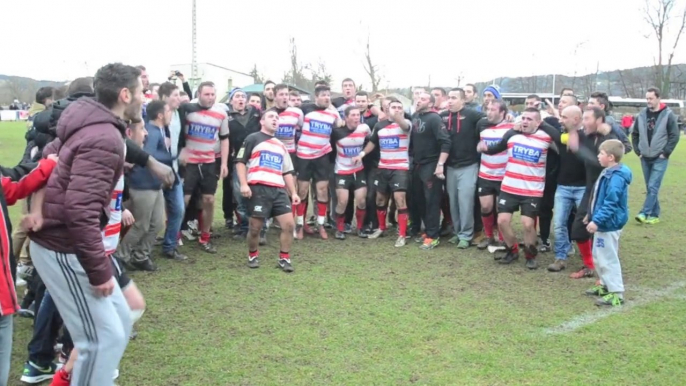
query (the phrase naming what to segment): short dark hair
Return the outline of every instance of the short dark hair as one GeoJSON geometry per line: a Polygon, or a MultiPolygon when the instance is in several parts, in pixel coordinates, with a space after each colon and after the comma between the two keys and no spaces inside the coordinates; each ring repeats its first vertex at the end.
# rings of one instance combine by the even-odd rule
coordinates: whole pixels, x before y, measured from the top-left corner
{"type": "Polygon", "coordinates": [[[661,91],[657,88],[655,87],[651,87],[649,88],[648,88],[647,92],[652,92],[658,98],[660,98],[661,91]]]}
{"type": "Polygon", "coordinates": [[[147,105],[146,112],[147,117],[151,120],[156,120],[158,117],[160,113],[164,113],[166,103],[160,100],[156,100],[152,101],[147,105]]]}
{"type": "Polygon", "coordinates": [[[605,122],[605,118],[606,116],[605,111],[598,107],[594,106],[592,107],[590,106],[585,108],[584,112],[593,112],[594,119],[600,119],[603,123],[605,122]]]}
{"type": "Polygon", "coordinates": [[[250,95],[249,93],[248,100],[253,97],[258,97],[256,98],[262,99],[261,95],[257,93],[251,93],[250,95]]]}
{"type": "Polygon", "coordinates": [[[140,71],[147,71],[146,67],[142,65],[141,65],[134,67],[140,71]]]}
{"type": "MultiPolygon", "coordinates": [[[[444,88],[439,87],[435,87],[431,89],[431,91],[438,90],[440,91],[441,96],[447,96],[447,94],[444,88]]],[[[451,91],[453,91],[452,88],[451,91]]]]}
{"type": "Polygon", "coordinates": [[[327,86],[328,88],[328,82],[321,80],[314,82],[315,90],[318,87],[323,86],[327,86]]]}
{"type": "Polygon", "coordinates": [[[458,92],[459,95],[461,99],[465,99],[466,97],[464,89],[463,89],[459,87],[456,87],[451,89],[450,88],[449,92],[458,92]]]}
{"type": "Polygon", "coordinates": [[[478,90],[476,86],[474,84],[470,83],[469,83],[465,85],[465,89],[467,87],[471,87],[476,95],[477,93],[478,95],[478,90]]]}
{"type": "Polygon", "coordinates": [[[323,92],[330,92],[330,87],[328,86],[319,86],[314,89],[315,96],[317,96],[323,92]]]}
{"type": "Polygon", "coordinates": [[[300,97],[301,96],[299,92],[294,90],[292,90],[289,92],[289,96],[296,96],[300,97]]]}
{"type": "Polygon", "coordinates": [[[344,113],[346,117],[349,116],[350,112],[354,110],[358,110],[359,112],[360,108],[358,107],[353,105],[349,105],[344,111],[344,113]]]}
{"type": "Polygon", "coordinates": [[[282,83],[275,85],[274,90],[275,95],[278,91],[284,89],[288,90],[288,85],[284,84],[285,83],[282,83]]]}
{"type": "MultiPolygon", "coordinates": [[[[68,94],[67,95],[68,86],[64,85],[54,89],[53,94],[53,100],[57,100],[65,98],[68,94]]],[[[92,87],[91,89],[91,94],[92,92],[92,87]]]]}
{"type": "Polygon", "coordinates": [[[388,96],[384,98],[389,102],[389,107],[391,103],[397,103],[401,104],[401,106],[403,105],[402,101],[401,101],[397,98],[392,96],[388,96]]]}
{"type": "Polygon", "coordinates": [[[355,85],[356,85],[353,79],[349,78],[346,78],[342,80],[341,85],[346,82],[352,82],[354,86],[355,85]]]}
{"type": "Polygon", "coordinates": [[[53,98],[54,91],[53,87],[46,86],[48,87],[42,87],[36,92],[35,97],[35,102],[41,104],[45,104],[46,100],[49,99],[53,98]]]}
{"type": "Polygon", "coordinates": [[[603,92],[593,92],[590,96],[590,98],[592,98],[596,99],[598,103],[604,106],[603,111],[608,112],[610,108],[610,104],[609,99],[607,94],[603,92]]]}
{"type": "Polygon", "coordinates": [[[532,94],[528,96],[527,95],[526,99],[535,99],[537,101],[541,101],[540,95],[539,97],[537,94],[532,94]]]}
{"type": "MultiPolygon", "coordinates": [[[[539,120],[541,116],[540,110],[536,108],[530,108],[532,107],[524,109],[524,112],[528,112],[535,113],[539,116],[539,120]]],[[[491,101],[492,103],[495,101],[491,101]]]]}
{"type": "Polygon", "coordinates": [[[199,84],[197,89],[196,96],[199,97],[204,87],[215,87],[215,85],[214,83],[209,81],[206,81],[199,84]]]}
{"type": "Polygon", "coordinates": [[[508,109],[507,105],[505,101],[501,99],[497,99],[490,101],[490,104],[496,104],[500,107],[498,107],[500,113],[504,113],[507,114],[508,110],[508,109]]]}
{"type": "Polygon", "coordinates": [[[170,82],[163,82],[159,87],[158,92],[158,96],[161,98],[165,97],[169,97],[172,93],[173,91],[178,89],[178,86],[170,82]]]}
{"type": "Polygon", "coordinates": [[[573,94],[574,92],[573,88],[565,87],[561,89],[560,95],[563,95],[565,91],[571,91],[573,94]]]}
{"type": "Polygon", "coordinates": [[[274,81],[268,80],[264,83],[264,89],[266,89],[267,85],[272,84],[276,85],[276,83],[274,81]]]}
{"type": "Polygon", "coordinates": [[[121,63],[110,63],[100,68],[97,72],[94,79],[96,100],[106,107],[111,109],[117,104],[121,90],[125,88],[133,92],[140,83],[139,77],[141,76],[141,71],[133,66],[125,65],[121,63]]]}
{"type": "Polygon", "coordinates": [[[82,77],[76,79],[70,83],[69,87],[67,90],[67,96],[73,96],[80,93],[86,93],[90,94],[94,93],[93,82],[94,84],[94,77],[82,77]]]}
{"type": "Polygon", "coordinates": [[[356,94],[356,96],[362,96],[369,97],[368,93],[365,91],[358,91],[356,94]]]}

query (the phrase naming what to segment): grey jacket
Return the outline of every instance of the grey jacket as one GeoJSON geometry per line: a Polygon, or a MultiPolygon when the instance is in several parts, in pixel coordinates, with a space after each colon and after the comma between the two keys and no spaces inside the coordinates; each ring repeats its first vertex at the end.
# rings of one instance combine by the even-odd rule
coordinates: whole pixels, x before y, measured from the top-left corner
{"type": "Polygon", "coordinates": [[[647,108],[643,109],[638,115],[632,130],[632,140],[635,153],[647,159],[655,159],[662,155],[666,158],[673,152],[679,140],[680,135],[676,116],[669,107],[664,107],[660,112],[656,120],[654,131],[651,141],[648,140],[647,116],[647,108]]]}

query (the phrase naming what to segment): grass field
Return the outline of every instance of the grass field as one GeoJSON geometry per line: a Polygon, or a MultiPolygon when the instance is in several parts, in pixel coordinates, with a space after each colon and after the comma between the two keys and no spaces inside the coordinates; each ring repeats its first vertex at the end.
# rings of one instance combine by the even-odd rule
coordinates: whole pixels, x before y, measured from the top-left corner
{"type": "MultiPolygon", "coordinates": [[[[193,245],[181,249],[192,258],[187,264],[159,260],[160,272],[132,274],[148,301],[148,310],[138,325],[139,337],[130,344],[121,365],[120,385],[613,385],[683,385],[686,381],[686,286],[684,253],[679,249],[686,216],[686,145],[681,144],[671,159],[661,192],[663,215],[661,224],[644,227],[630,220],[620,242],[628,302],[623,309],[610,312],[597,309],[583,291],[594,283],[591,279],[576,281],[568,278],[569,270],[580,267],[580,258],[574,257],[566,273],[552,274],[543,269],[526,271],[523,260],[512,266],[498,266],[489,254],[472,249],[461,251],[446,243],[431,251],[422,251],[414,244],[401,249],[393,248],[394,238],[363,240],[352,237],[345,241],[308,239],[294,243],[292,259],[297,271],[289,276],[274,268],[278,252],[277,235],[271,231],[269,245],[261,250],[263,267],[254,271],[246,267],[246,243],[234,240],[217,224],[223,236],[217,242],[220,253],[209,256],[193,245]]],[[[24,149],[23,124],[0,123],[0,162],[5,166],[15,165],[24,149]]],[[[31,320],[16,318],[11,385],[18,385],[31,331],[31,320]]],[[[630,192],[631,218],[636,214],[646,193],[637,157],[630,155],[625,160],[635,173],[630,192]]],[[[542,268],[554,260],[551,252],[540,257],[542,268]]],[[[19,211],[13,208],[12,219],[16,225],[19,211]]]]}

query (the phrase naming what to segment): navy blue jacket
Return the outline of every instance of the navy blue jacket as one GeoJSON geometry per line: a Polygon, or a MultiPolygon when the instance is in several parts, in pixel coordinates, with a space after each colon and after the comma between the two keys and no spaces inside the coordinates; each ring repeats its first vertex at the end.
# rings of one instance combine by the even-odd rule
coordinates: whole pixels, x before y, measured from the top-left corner
{"type": "MultiPolygon", "coordinates": [[[[148,122],[145,126],[148,134],[144,142],[143,150],[158,161],[171,167],[172,165],[172,155],[168,150],[165,143],[165,137],[164,128],[157,127],[152,122],[148,122]]],[[[129,188],[139,190],[158,190],[162,188],[161,181],[154,176],[149,169],[136,165],[128,175],[127,183],[129,188]]]]}
{"type": "Polygon", "coordinates": [[[621,230],[627,222],[629,217],[628,200],[628,187],[632,180],[632,172],[627,166],[620,164],[613,167],[604,169],[597,180],[591,201],[591,219],[597,226],[599,232],[609,232],[621,230]]]}

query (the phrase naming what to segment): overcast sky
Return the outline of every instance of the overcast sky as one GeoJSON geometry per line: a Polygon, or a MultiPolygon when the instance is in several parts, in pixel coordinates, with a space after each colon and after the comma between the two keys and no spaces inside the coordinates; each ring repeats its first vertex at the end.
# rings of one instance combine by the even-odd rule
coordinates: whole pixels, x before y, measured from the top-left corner
{"type": "MultiPolygon", "coordinates": [[[[485,81],[495,77],[558,73],[570,74],[594,72],[598,62],[601,71],[652,64],[656,49],[655,41],[645,38],[649,31],[640,10],[645,0],[526,1],[522,0],[457,1],[452,0],[397,2],[361,0],[347,0],[343,6],[326,1],[306,0],[277,1],[273,0],[241,1],[198,0],[198,60],[249,73],[254,63],[266,77],[279,81],[289,66],[289,38],[295,38],[302,63],[324,61],[338,86],[343,78],[350,77],[367,86],[371,84],[362,66],[365,38],[370,35],[372,55],[383,77],[382,87],[426,84],[431,76],[431,85],[455,86],[460,75],[466,82],[485,81]]],[[[114,61],[146,65],[152,82],[165,80],[171,64],[191,63],[191,0],[61,0],[29,0],[25,1],[2,1],[0,6],[2,46],[0,74],[25,76],[39,79],[62,80],[93,74],[99,66],[114,61]]],[[[686,62],[686,40],[676,54],[675,62],[686,62]]]]}

